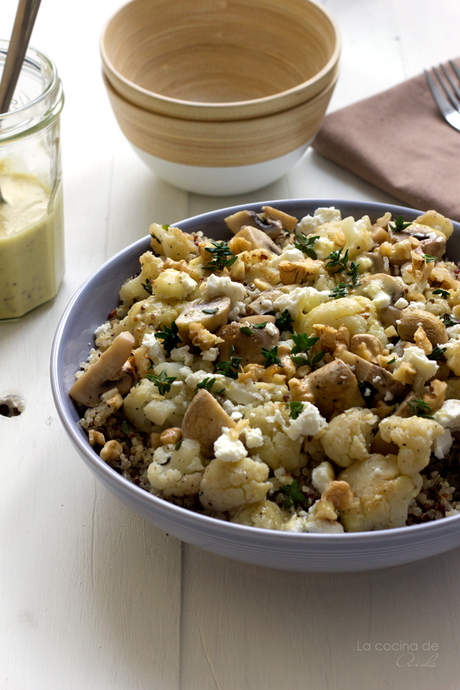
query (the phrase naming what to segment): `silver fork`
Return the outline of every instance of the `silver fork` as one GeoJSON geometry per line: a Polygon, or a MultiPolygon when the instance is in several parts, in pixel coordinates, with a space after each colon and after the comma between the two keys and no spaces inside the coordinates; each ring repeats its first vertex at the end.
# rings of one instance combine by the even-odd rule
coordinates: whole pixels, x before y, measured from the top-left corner
{"type": "Polygon", "coordinates": [[[460,131],[460,71],[453,61],[449,60],[448,63],[450,70],[442,64],[437,68],[432,66],[432,71],[436,79],[434,79],[428,71],[424,70],[425,75],[429,89],[435,102],[446,121],[456,130],[460,131]]]}

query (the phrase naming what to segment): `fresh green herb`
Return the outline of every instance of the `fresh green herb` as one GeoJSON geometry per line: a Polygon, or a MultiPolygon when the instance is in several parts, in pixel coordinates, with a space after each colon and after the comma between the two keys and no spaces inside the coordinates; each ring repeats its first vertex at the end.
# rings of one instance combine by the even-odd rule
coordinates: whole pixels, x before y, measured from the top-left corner
{"type": "Polygon", "coordinates": [[[457,324],[458,322],[454,320],[450,314],[446,312],[445,314],[439,317],[443,322],[446,327],[447,328],[451,327],[457,324]]]}
{"type": "Polygon", "coordinates": [[[196,390],[204,389],[211,393],[214,395],[216,395],[221,393],[226,389],[222,388],[217,391],[213,392],[212,389],[213,388],[215,383],[216,383],[216,378],[211,378],[207,377],[197,384],[196,390]]]}
{"type": "Polygon", "coordinates": [[[424,401],[422,397],[419,397],[413,402],[408,401],[407,405],[408,404],[411,409],[413,414],[420,417],[428,419],[434,419],[434,417],[430,414],[432,410],[430,406],[424,401]]]}
{"type": "Polygon", "coordinates": [[[162,244],[161,240],[160,240],[152,231],[151,236],[157,243],[162,244]]]}
{"type": "Polygon", "coordinates": [[[294,333],[293,338],[295,345],[292,351],[291,360],[298,366],[308,365],[312,367],[322,359],[325,353],[324,351],[317,352],[314,356],[312,356],[311,349],[314,344],[320,339],[315,336],[308,336],[305,334],[298,334],[294,333]]]}
{"type": "Polygon", "coordinates": [[[163,369],[158,376],[156,375],[146,374],[146,378],[152,382],[158,389],[160,395],[164,395],[165,393],[170,391],[172,383],[178,378],[176,377],[171,377],[167,376],[166,369],[163,369]]]}
{"type": "Polygon", "coordinates": [[[292,401],[288,403],[288,405],[290,409],[290,413],[289,414],[292,419],[296,420],[303,410],[303,403],[298,401],[292,401]]]}
{"type": "Polygon", "coordinates": [[[153,295],[153,287],[151,282],[149,278],[146,278],[146,279],[145,283],[141,283],[141,284],[144,289],[149,295],[153,295]]]}
{"type": "Polygon", "coordinates": [[[396,232],[400,232],[404,230],[411,225],[412,225],[412,222],[404,222],[402,215],[400,215],[394,222],[394,223],[389,222],[388,226],[392,231],[396,232]]]}
{"type": "Polygon", "coordinates": [[[437,361],[444,357],[445,348],[442,348],[438,346],[435,346],[435,347],[431,353],[431,354],[427,355],[428,359],[437,361]]]}
{"type": "Polygon", "coordinates": [[[360,264],[356,264],[355,262],[351,261],[348,269],[346,273],[346,275],[351,277],[351,287],[354,288],[359,286],[358,280],[359,276],[359,268],[360,264]]]}
{"type": "Polygon", "coordinates": [[[155,337],[163,340],[163,346],[169,357],[171,352],[178,344],[183,342],[178,333],[178,328],[175,321],[173,321],[170,328],[164,325],[164,331],[159,331],[155,333],[155,337]]]}
{"type": "Polygon", "coordinates": [[[336,268],[337,270],[333,272],[333,274],[338,273],[347,269],[348,259],[348,248],[345,252],[343,256],[342,255],[343,247],[334,251],[327,257],[328,263],[326,263],[326,268],[336,268]]]}
{"type": "Polygon", "coordinates": [[[318,342],[319,338],[315,336],[310,336],[310,337],[306,334],[300,334],[294,333],[293,338],[295,345],[291,353],[296,354],[302,352],[308,353],[312,346],[317,342],[318,342]]]}
{"type": "Polygon", "coordinates": [[[125,419],[121,424],[120,428],[123,433],[129,436],[130,432],[131,434],[131,429],[125,419]]]}
{"type": "Polygon", "coordinates": [[[349,287],[346,283],[340,282],[336,287],[332,289],[328,296],[332,298],[333,300],[345,297],[349,294],[349,287]]]}
{"type": "Polygon", "coordinates": [[[202,312],[206,314],[214,314],[218,312],[219,311],[218,307],[214,308],[206,309],[202,309],[202,312]]]}
{"type": "Polygon", "coordinates": [[[242,357],[234,356],[234,346],[230,346],[229,353],[230,360],[218,362],[216,365],[216,371],[224,375],[233,379],[237,379],[238,375],[238,371],[241,367],[242,357]]]}
{"type": "Polygon", "coordinates": [[[275,324],[281,333],[285,331],[289,331],[292,332],[292,324],[294,320],[287,309],[285,309],[281,316],[275,320],[275,324]]]}
{"type": "Polygon", "coordinates": [[[446,298],[450,297],[450,292],[446,290],[439,288],[437,288],[437,289],[433,291],[433,295],[440,295],[441,297],[446,299],[446,298]]]}
{"type": "Polygon", "coordinates": [[[293,506],[295,502],[307,502],[308,500],[306,496],[302,492],[299,487],[298,481],[294,479],[291,484],[281,487],[280,491],[287,496],[286,500],[284,504],[284,508],[287,509],[293,506]]]}
{"type": "Polygon", "coordinates": [[[436,257],[426,254],[424,254],[425,260],[427,264],[436,261],[436,257]]]}
{"type": "Polygon", "coordinates": [[[395,361],[396,363],[396,358],[392,358],[391,360],[387,362],[387,366],[388,366],[394,363],[395,361]]]}
{"type": "Polygon", "coordinates": [[[176,451],[179,450],[184,440],[184,438],[181,438],[175,446],[174,450],[176,451]]]}
{"type": "Polygon", "coordinates": [[[203,268],[210,270],[221,270],[232,265],[238,258],[229,248],[225,241],[219,242],[212,242],[213,248],[209,247],[209,246],[205,248],[213,257],[212,261],[203,268]]]}
{"type": "Polygon", "coordinates": [[[273,364],[277,364],[278,366],[282,366],[282,362],[278,356],[278,348],[279,347],[275,346],[269,349],[262,347],[262,354],[265,359],[265,368],[267,368],[273,364]]]}
{"type": "Polygon", "coordinates": [[[307,236],[303,233],[295,234],[295,247],[299,250],[303,252],[306,256],[314,260],[317,260],[317,255],[313,248],[316,240],[321,238],[318,236],[307,236]]]}
{"type": "Polygon", "coordinates": [[[169,228],[172,227],[168,224],[164,224],[163,226],[162,224],[162,229],[166,231],[169,231],[169,228]]]}
{"type": "Polygon", "coordinates": [[[265,322],[255,323],[251,324],[251,328],[256,329],[261,329],[265,328],[268,322],[269,321],[263,321],[265,322]]]}
{"type": "Polygon", "coordinates": [[[241,326],[240,328],[240,332],[244,334],[247,337],[249,337],[253,335],[253,332],[249,326],[241,326]]]}

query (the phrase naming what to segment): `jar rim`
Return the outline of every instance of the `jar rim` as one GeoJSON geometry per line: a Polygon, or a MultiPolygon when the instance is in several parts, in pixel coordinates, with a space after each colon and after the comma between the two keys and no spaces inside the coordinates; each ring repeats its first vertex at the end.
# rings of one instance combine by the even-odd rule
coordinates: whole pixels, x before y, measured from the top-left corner
{"type": "MultiPolygon", "coordinates": [[[[21,71],[28,68],[41,75],[46,74],[48,79],[40,93],[23,105],[0,115],[0,141],[5,142],[41,129],[58,116],[62,109],[64,97],[61,83],[55,63],[43,52],[33,47],[29,47],[26,53],[21,71]]],[[[5,62],[9,44],[8,40],[0,39],[0,63],[5,62]]]]}

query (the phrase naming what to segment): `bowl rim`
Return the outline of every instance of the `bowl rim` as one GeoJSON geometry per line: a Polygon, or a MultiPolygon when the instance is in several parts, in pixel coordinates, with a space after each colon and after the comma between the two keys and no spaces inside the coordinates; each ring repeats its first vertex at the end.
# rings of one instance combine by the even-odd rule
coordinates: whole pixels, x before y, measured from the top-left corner
{"type": "MultiPolygon", "coordinates": [[[[150,244],[150,235],[146,235],[118,252],[106,261],[87,278],[74,294],[61,317],[54,337],[51,351],[50,368],[52,394],[58,414],[70,438],[80,455],[96,474],[102,473],[109,484],[116,488],[118,492],[130,496],[148,512],[153,506],[155,513],[182,525],[188,525],[209,535],[217,532],[220,540],[228,539],[234,543],[234,536],[256,535],[259,543],[272,549],[278,546],[292,544],[324,543],[325,549],[334,544],[354,543],[364,545],[368,542],[370,547],[388,546],[389,539],[394,547],[408,542],[408,536],[413,535],[409,543],[422,542],[426,535],[448,533],[452,524],[460,522],[460,514],[425,523],[369,532],[319,533],[305,533],[283,532],[248,526],[216,519],[173,504],[152,494],[128,481],[103,461],[90,445],[83,431],[78,424],[78,414],[62,382],[62,358],[66,335],[74,307],[93,284],[97,283],[102,273],[108,271],[111,266],[132,255],[138,257],[150,244]],[[76,414],[69,413],[72,408],[76,414]]],[[[424,212],[410,207],[374,202],[333,199],[318,199],[296,198],[245,203],[222,208],[172,223],[186,231],[199,224],[203,225],[220,216],[229,215],[243,209],[258,210],[265,204],[294,212],[296,206],[302,207],[307,203],[314,209],[322,207],[334,206],[340,209],[354,208],[363,215],[374,213],[382,214],[387,210],[408,219],[424,212]]],[[[452,221],[456,231],[460,234],[460,223],[452,221]]]]}
{"type": "Polygon", "coordinates": [[[331,56],[323,68],[312,77],[289,89],[261,98],[217,103],[213,102],[198,102],[175,98],[145,89],[127,78],[115,67],[109,58],[105,44],[105,39],[113,21],[129,6],[142,0],[130,0],[112,14],[103,27],[99,42],[100,54],[107,78],[115,89],[127,99],[147,110],[192,119],[244,119],[255,116],[283,110],[313,97],[327,86],[337,70],[342,47],[342,40],[339,27],[331,12],[317,0],[304,0],[314,6],[328,19],[335,36],[335,45],[331,56]],[[322,85],[316,89],[315,85],[322,85]]]}

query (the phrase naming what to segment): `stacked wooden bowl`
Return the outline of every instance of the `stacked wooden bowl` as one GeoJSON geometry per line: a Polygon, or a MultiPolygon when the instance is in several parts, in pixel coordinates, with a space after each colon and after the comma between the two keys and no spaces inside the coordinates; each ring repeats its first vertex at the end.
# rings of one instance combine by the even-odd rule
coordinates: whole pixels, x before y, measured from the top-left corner
{"type": "Polygon", "coordinates": [[[162,178],[182,188],[206,194],[234,194],[259,188],[282,176],[301,156],[320,127],[337,80],[341,45],[339,32],[333,18],[322,6],[310,0],[167,0],[133,0],[116,13],[105,26],[100,40],[104,81],[114,113],[123,132],[144,161],[162,178]]]}

